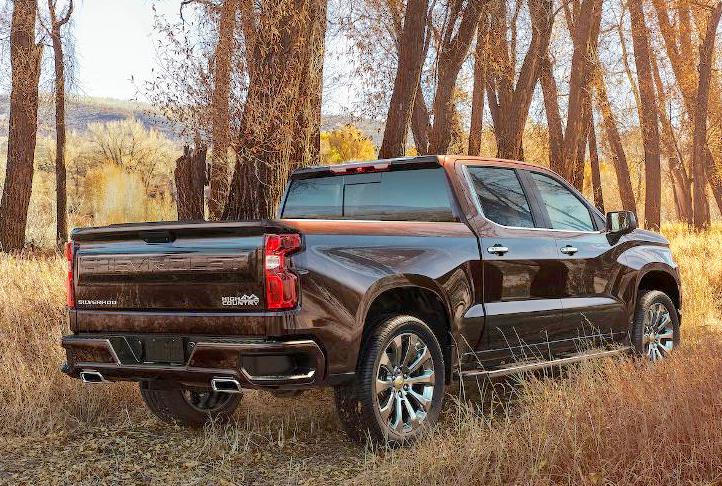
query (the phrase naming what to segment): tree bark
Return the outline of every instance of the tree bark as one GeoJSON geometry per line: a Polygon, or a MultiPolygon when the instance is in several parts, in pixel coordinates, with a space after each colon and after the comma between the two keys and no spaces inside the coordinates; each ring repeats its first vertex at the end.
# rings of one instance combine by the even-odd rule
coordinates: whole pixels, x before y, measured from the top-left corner
{"type": "Polygon", "coordinates": [[[612,151],[612,159],[614,166],[623,209],[627,211],[631,211],[636,213],[636,203],[633,192],[627,159],[624,150],[618,128],[616,119],[612,110],[607,93],[606,86],[598,59],[595,59],[595,81],[598,105],[603,117],[603,121],[609,145],[612,151]]]}
{"type": "Polygon", "coordinates": [[[640,100],[641,104],[638,109],[642,131],[645,157],[645,227],[654,230],[659,230],[661,222],[661,175],[660,142],[657,104],[650,60],[650,49],[648,33],[641,0],[630,0],[629,3],[632,31],[633,47],[638,80],[640,100]]]}
{"type": "Polygon", "coordinates": [[[384,136],[379,153],[379,158],[391,158],[405,156],[406,140],[414,108],[414,102],[418,90],[426,52],[424,48],[427,20],[428,0],[408,0],[403,20],[403,26],[398,41],[398,64],[384,132],[384,136]]]}
{"type": "Polygon", "coordinates": [[[50,35],[53,49],[55,77],[54,81],[55,93],[55,117],[56,139],[56,162],[55,166],[56,178],[56,245],[59,250],[67,239],[67,194],[65,152],[66,144],[65,83],[65,62],[61,29],[68,22],[73,11],[73,0],[69,2],[67,10],[59,19],[55,0],[48,0],[48,9],[50,16],[50,35]]]}
{"type": "Polygon", "coordinates": [[[204,219],[204,189],[206,182],[206,163],[207,149],[203,147],[197,147],[193,151],[187,145],[184,149],[184,155],[177,159],[174,174],[176,189],[176,197],[178,220],[183,221],[195,221],[204,219]]]}
{"type": "Polygon", "coordinates": [[[488,61],[489,28],[487,16],[482,14],[479,24],[476,45],[474,61],[474,78],[472,100],[471,122],[470,129],[468,147],[468,154],[472,156],[479,156],[481,152],[481,146],[483,130],[483,123],[486,77],[486,73],[488,61]]]}
{"type": "Polygon", "coordinates": [[[318,134],[321,102],[320,77],[322,73],[326,14],[326,0],[279,0],[261,2],[254,39],[254,81],[249,87],[237,144],[237,158],[223,220],[233,220],[269,218],[273,216],[290,172],[298,167],[316,162],[318,158],[318,134]]]}
{"type": "Polygon", "coordinates": [[[587,111],[591,109],[589,105],[589,93],[588,86],[591,80],[592,65],[591,60],[592,52],[596,52],[597,40],[600,28],[602,4],[601,0],[583,0],[579,8],[579,12],[575,17],[572,36],[574,47],[572,60],[568,106],[568,116],[564,134],[562,162],[562,175],[569,180],[576,181],[576,187],[580,185],[579,179],[583,180],[583,162],[581,166],[581,176],[578,160],[580,148],[586,145],[585,131],[588,126],[587,111]]]}
{"type": "Polygon", "coordinates": [[[439,154],[447,152],[452,139],[453,117],[454,113],[453,98],[454,90],[460,70],[468,52],[481,17],[483,0],[469,0],[463,11],[457,33],[452,35],[455,23],[451,21],[447,23],[449,29],[444,33],[438,59],[437,85],[435,93],[433,107],[434,119],[429,138],[429,152],[439,154]]]}
{"type": "Polygon", "coordinates": [[[413,135],[416,149],[419,155],[424,155],[429,154],[429,134],[431,130],[430,117],[428,109],[420,85],[415,96],[411,125],[413,135]]]}
{"type": "Polygon", "coordinates": [[[211,103],[212,129],[212,154],[210,168],[209,193],[208,206],[210,220],[217,220],[221,217],[228,189],[228,178],[229,174],[228,151],[230,144],[230,102],[232,62],[235,49],[235,36],[236,16],[239,9],[239,0],[226,0],[221,4],[218,28],[218,38],[214,58],[214,83],[211,103]]]}
{"type": "Polygon", "coordinates": [[[515,84],[514,79],[515,69],[509,56],[510,48],[507,41],[506,6],[504,1],[495,1],[495,8],[490,14],[492,21],[490,36],[491,69],[487,77],[487,93],[489,106],[492,117],[497,145],[497,157],[508,159],[523,159],[523,150],[522,143],[524,130],[535,87],[541,75],[543,61],[547,54],[553,23],[553,6],[551,0],[529,0],[529,8],[532,21],[532,38],[515,84]]]}
{"type": "Polygon", "coordinates": [[[37,0],[16,0],[13,5],[10,46],[12,77],[10,103],[7,167],[0,206],[0,251],[15,251],[23,248],[27,223],[27,216],[31,193],[34,169],[34,156],[37,134],[38,92],[42,45],[35,42],[35,27],[37,12],[37,0]]]}
{"type": "Polygon", "coordinates": [[[658,99],[657,107],[661,126],[661,139],[667,155],[670,177],[673,187],[678,220],[683,221],[690,225],[693,225],[693,217],[691,183],[689,176],[684,163],[684,159],[678,148],[674,131],[668,112],[663,101],[665,90],[659,71],[656,58],[653,54],[650,59],[652,67],[658,99]]]}
{"type": "Polygon", "coordinates": [[[605,209],[601,181],[600,166],[598,153],[596,133],[593,112],[590,112],[590,116],[588,118],[589,127],[588,128],[588,139],[591,173],[593,196],[595,206],[604,213],[605,209]]]}
{"type": "MultiPolygon", "coordinates": [[[[691,23],[688,3],[683,2],[676,6],[680,19],[679,34],[670,20],[667,10],[671,5],[663,0],[652,0],[653,4],[657,13],[657,18],[667,53],[689,117],[690,124],[694,126],[696,109],[698,81],[698,71],[694,64],[694,50],[691,38],[691,23]]],[[[713,195],[719,208],[722,212],[722,180],[717,173],[717,169],[713,154],[705,141],[704,154],[705,171],[713,176],[709,180],[713,195]]],[[[717,93],[711,93],[711,96],[716,97],[717,93]]],[[[705,211],[701,207],[699,211],[705,211]]]]}
{"type": "Polygon", "coordinates": [[[700,48],[699,69],[699,82],[697,90],[693,146],[693,171],[694,175],[693,188],[693,194],[694,224],[696,228],[703,228],[709,225],[710,221],[709,211],[705,209],[707,200],[705,188],[706,180],[706,173],[705,146],[707,134],[707,122],[708,108],[716,31],[722,15],[722,2],[718,2],[710,15],[705,36],[700,48]]]}

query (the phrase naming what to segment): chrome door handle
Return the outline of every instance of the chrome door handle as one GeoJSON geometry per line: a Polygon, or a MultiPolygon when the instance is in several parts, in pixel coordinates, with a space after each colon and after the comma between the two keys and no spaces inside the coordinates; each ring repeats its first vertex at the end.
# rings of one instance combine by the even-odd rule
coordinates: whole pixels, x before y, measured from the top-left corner
{"type": "Polygon", "coordinates": [[[493,246],[492,246],[487,249],[488,253],[497,255],[502,256],[507,253],[509,252],[509,248],[498,244],[493,246]]]}
{"type": "Polygon", "coordinates": [[[578,251],[579,250],[575,247],[569,245],[560,249],[561,252],[568,255],[573,255],[577,253],[578,251]]]}

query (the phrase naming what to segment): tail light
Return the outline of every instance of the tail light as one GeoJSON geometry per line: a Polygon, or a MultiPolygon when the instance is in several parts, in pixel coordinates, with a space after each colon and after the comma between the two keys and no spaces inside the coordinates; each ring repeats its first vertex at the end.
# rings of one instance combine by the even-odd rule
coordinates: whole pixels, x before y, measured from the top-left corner
{"type": "Polygon", "coordinates": [[[64,249],[64,253],[67,264],[66,292],[67,298],[66,304],[68,308],[73,309],[75,308],[74,279],[74,268],[73,264],[74,256],[74,248],[72,242],[66,242],[64,249]]]}
{"type": "Polygon", "coordinates": [[[298,289],[297,276],[288,269],[286,257],[301,249],[301,237],[297,234],[277,235],[268,233],[265,237],[264,266],[265,270],[266,294],[266,308],[278,310],[295,308],[298,303],[298,289]]]}

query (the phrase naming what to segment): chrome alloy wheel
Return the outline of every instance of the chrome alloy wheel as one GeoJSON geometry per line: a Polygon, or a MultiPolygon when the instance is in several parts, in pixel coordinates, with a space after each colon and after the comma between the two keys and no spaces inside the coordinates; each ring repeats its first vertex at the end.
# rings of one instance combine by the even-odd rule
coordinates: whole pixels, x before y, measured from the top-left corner
{"type": "Polygon", "coordinates": [[[375,390],[377,411],[385,425],[392,431],[400,435],[407,434],[417,429],[424,421],[431,407],[435,383],[434,362],[428,346],[420,337],[413,333],[407,332],[396,336],[390,341],[379,359],[375,372],[376,380],[375,390]]]}
{"type": "Polygon", "coordinates": [[[658,361],[668,356],[674,345],[674,326],[669,309],[663,304],[658,302],[651,305],[646,314],[645,323],[645,329],[643,338],[644,354],[652,361],[658,361]]]}
{"type": "Polygon", "coordinates": [[[182,393],[185,400],[190,406],[196,410],[204,413],[209,412],[213,412],[223,408],[227,403],[233,399],[233,394],[213,391],[196,391],[185,389],[182,393]]]}

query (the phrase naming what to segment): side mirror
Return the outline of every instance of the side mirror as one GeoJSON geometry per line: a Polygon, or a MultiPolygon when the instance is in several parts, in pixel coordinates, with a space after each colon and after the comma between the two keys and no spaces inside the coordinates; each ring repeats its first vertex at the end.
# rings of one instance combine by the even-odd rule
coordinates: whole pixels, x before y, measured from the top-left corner
{"type": "Polygon", "coordinates": [[[638,226],[636,215],[630,211],[620,211],[616,212],[609,212],[606,216],[606,232],[613,234],[625,234],[634,231],[638,226]]]}

